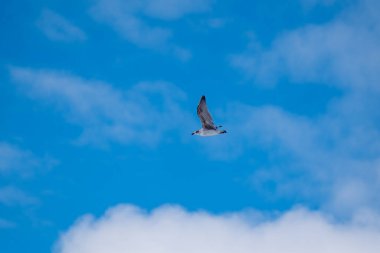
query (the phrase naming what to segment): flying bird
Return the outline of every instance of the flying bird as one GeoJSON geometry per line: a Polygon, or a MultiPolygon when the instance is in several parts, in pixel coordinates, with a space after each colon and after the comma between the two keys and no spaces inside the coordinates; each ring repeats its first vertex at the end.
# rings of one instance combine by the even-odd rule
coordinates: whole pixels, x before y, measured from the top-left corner
{"type": "Polygon", "coordinates": [[[193,132],[192,135],[209,136],[213,136],[215,135],[227,133],[226,130],[219,130],[218,128],[223,126],[215,126],[215,125],[206,105],[206,100],[205,96],[202,96],[198,105],[197,110],[198,118],[199,116],[202,126],[202,128],[198,130],[193,132]]]}

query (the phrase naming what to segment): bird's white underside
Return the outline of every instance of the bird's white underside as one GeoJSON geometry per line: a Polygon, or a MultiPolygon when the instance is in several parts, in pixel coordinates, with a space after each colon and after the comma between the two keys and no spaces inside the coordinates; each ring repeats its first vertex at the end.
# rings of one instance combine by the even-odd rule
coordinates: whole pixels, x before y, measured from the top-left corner
{"type": "Polygon", "coordinates": [[[194,134],[205,137],[209,136],[213,136],[216,135],[221,134],[222,131],[221,130],[205,129],[201,129],[197,131],[199,132],[194,134]]]}

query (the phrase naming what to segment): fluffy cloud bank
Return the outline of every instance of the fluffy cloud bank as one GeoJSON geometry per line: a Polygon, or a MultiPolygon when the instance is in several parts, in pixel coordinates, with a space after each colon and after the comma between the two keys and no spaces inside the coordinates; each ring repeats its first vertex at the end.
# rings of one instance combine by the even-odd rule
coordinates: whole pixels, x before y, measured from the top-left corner
{"type": "Polygon", "coordinates": [[[227,215],[215,215],[203,212],[188,212],[176,206],[164,206],[156,209],[149,213],[134,206],[126,205],[120,205],[109,210],[100,218],[87,215],[79,219],[69,230],[62,234],[55,248],[55,253],[124,253],[128,252],[139,253],[170,253],[187,252],[211,253],[236,252],[240,253],[251,252],[270,253],[287,252],[298,253],[343,252],[347,253],[354,252],[372,253],[380,251],[380,232],[378,228],[352,222],[344,224],[334,223],[320,213],[313,212],[300,208],[288,212],[274,219],[257,219],[257,214],[253,215],[249,213],[231,213],[227,215]]]}

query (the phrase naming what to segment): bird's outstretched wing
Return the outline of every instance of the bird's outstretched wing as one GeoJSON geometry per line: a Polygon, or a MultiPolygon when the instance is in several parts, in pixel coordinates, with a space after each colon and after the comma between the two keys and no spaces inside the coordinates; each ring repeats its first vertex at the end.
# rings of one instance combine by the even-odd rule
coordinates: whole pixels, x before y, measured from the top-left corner
{"type": "Polygon", "coordinates": [[[199,117],[202,124],[202,127],[205,129],[211,129],[215,130],[217,129],[213,122],[213,120],[209,112],[206,104],[206,100],[205,96],[202,96],[200,100],[199,104],[197,108],[197,113],[199,117]]]}

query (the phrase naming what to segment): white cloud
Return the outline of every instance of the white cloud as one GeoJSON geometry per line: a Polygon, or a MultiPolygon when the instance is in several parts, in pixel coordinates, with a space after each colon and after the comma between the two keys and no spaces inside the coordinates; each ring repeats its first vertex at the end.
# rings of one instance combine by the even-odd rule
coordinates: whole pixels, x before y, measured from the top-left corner
{"type": "Polygon", "coordinates": [[[258,169],[253,176],[253,182],[259,190],[267,182],[275,184],[277,188],[273,194],[277,196],[304,196],[309,202],[313,202],[345,215],[349,215],[363,208],[380,210],[380,197],[377,193],[380,189],[380,124],[380,98],[380,6],[378,1],[367,0],[359,1],[345,10],[331,21],[320,25],[310,25],[279,35],[269,48],[263,48],[257,42],[252,41],[247,52],[232,57],[232,64],[252,79],[256,85],[284,85],[281,80],[286,79],[292,84],[318,83],[336,87],[342,91],[342,95],[333,99],[329,102],[325,113],[314,117],[301,116],[288,112],[277,106],[262,106],[256,107],[241,105],[232,105],[226,112],[226,118],[231,120],[224,125],[231,125],[230,130],[238,133],[232,145],[226,145],[221,154],[227,153],[232,148],[237,156],[249,149],[259,149],[267,152],[270,161],[267,167],[258,169]]]}
{"type": "Polygon", "coordinates": [[[58,14],[50,10],[46,9],[42,13],[37,23],[38,27],[42,30],[47,37],[52,40],[59,41],[69,42],[76,41],[82,41],[86,39],[86,35],[81,29],[74,25],[66,19],[58,14]]]}
{"type": "MultiPolygon", "coordinates": [[[[141,47],[163,50],[170,50],[176,55],[176,47],[169,41],[172,36],[172,32],[167,26],[151,25],[146,17],[160,21],[172,21],[180,18],[188,14],[206,11],[210,8],[211,1],[207,0],[146,0],[140,1],[134,0],[130,1],[112,0],[98,0],[91,10],[92,15],[98,20],[111,26],[127,40],[141,47]]],[[[182,59],[182,53],[178,56],[182,59]]]]}
{"type": "Polygon", "coordinates": [[[135,9],[137,8],[133,8],[134,1],[125,2],[117,0],[106,1],[100,0],[91,10],[91,12],[96,19],[100,21],[108,24],[129,41],[141,47],[152,48],[158,48],[160,49],[166,46],[171,35],[171,31],[169,29],[160,27],[151,27],[142,20],[134,15],[135,9]]]}
{"type": "Polygon", "coordinates": [[[70,74],[48,70],[37,70],[25,68],[11,67],[12,78],[19,84],[25,92],[34,98],[48,101],[62,110],[69,121],[79,125],[84,129],[78,143],[91,143],[101,145],[113,142],[124,144],[136,143],[144,145],[153,146],[159,143],[167,132],[173,133],[187,125],[189,118],[188,114],[182,110],[181,105],[186,98],[185,93],[172,84],[164,82],[142,82],[125,91],[116,89],[109,84],[96,81],[86,80],[70,74]]]}
{"type": "Polygon", "coordinates": [[[235,213],[223,215],[215,215],[204,212],[187,212],[179,207],[167,206],[160,207],[149,213],[132,206],[121,205],[111,209],[103,216],[97,219],[90,215],[83,216],[67,231],[60,238],[55,249],[56,253],[99,253],[103,252],[112,253],[127,252],[142,253],[153,252],[151,253],[204,252],[210,253],[237,252],[241,253],[248,252],[272,253],[277,252],[344,252],[348,253],[353,252],[380,252],[380,235],[379,228],[349,222],[341,224],[332,221],[321,213],[313,212],[300,208],[292,210],[272,220],[258,221],[249,215],[242,213],[235,213]]]}
{"type": "Polygon", "coordinates": [[[23,177],[27,177],[31,176],[38,170],[45,169],[49,169],[55,165],[57,161],[53,159],[48,157],[42,158],[38,157],[30,151],[22,149],[12,144],[4,142],[0,142],[0,174],[6,175],[17,174],[23,177]]]}
{"type": "Polygon", "coordinates": [[[36,198],[29,195],[23,191],[19,189],[12,186],[8,186],[0,188],[0,203],[4,205],[11,206],[18,206],[33,205],[38,203],[39,202],[36,198]]]}
{"type": "Polygon", "coordinates": [[[246,52],[232,57],[232,64],[254,79],[257,84],[274,83],[284,77],[295,83],[312,82],[320,82],[345,88],[356,88],[371,89],[379,91],[380,73],[379,69],[380,63],[380,6],[378,1],[366,0],[348,8],[329,23],[318,25],[310,25],[285,33],[274,40],[270,48],[261,48],[256,42],[252,42],[252,48],[246,52]]]}

